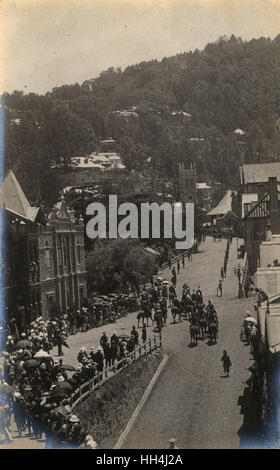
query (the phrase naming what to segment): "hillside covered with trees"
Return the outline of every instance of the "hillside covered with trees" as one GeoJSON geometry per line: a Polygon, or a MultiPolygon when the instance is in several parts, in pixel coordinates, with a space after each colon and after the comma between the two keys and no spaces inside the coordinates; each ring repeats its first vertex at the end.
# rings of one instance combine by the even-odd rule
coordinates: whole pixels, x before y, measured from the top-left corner
{"type": "Polygon", "coordinates": [[[86,154],[98,149],[98,141],[111,136],[118,142],[118,148],[128,169],[140,169],[145,161],[150,160],[151,169],[171,178],[176,176],[178,161],[196,162],[199,179],[212,178],[233,187],[238,183],[238,165],[242,162],[271,161],[279,159],[280,134],[280,34],[274,40],[262,38],[244,42],[239,38],[221,38],[215,43],[208,44],[203,51],[196,50],[160,60],[144,62],[128,67],[124,70],[111,68],[101,73],[99,77],[80,84],[67,85],[57,88],[43,96],[32,93],[28,94],[18,91],[6,95],[7,117],[6,144],[6,166],[13,169],[31,201],[50,204],[55,201],[59,188],[51,166],[55,162],[67,166],[72,156],[86,154]],[[243,132],[234,133],[238,129],[243,132]]]}

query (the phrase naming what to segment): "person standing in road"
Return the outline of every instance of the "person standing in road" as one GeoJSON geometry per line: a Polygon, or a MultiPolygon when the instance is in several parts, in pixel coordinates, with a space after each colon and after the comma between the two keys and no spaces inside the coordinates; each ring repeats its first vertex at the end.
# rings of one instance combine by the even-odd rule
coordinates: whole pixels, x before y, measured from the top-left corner
{"type": "Polygon", "coordinates": [[[137,347],[139,340],[138,342],[139,335],[135,327],[136,326],[133,326],[131,332],[131,336],[134,337],[134,342],[137,347]]]}
{"type": "Polygon", "coordinates": [[[58,356],[60,356],[64,355],[63,351],[62,350],[62,346],[65,339],[64,336],[63,336],[61,331],[59,331],[57,335],[57,340],[58,352],[58,356]]]}
{"type": "Polygon", "coordinates": [[[219,283],[217,289],[217,296],[220,296],[222,297],[223,293],[223,289],[222,282],[223,282],[221,278],[219,281],[219,283]],[[220,295],[219,294],[220,292],[220,295]]]}
{"type": "Polygon", "coordinates": [[[169,449],[178,449],[178,447],[176,445],[176,440],[173,438],[169,440],[169,449]]]}
{"type": "Polygon", "coordinates": [[[226,350],[223,351],[223,355],[221,359],[221,360],[223,363],[224,372],[226,377],[230,377],[229,376],[230,369],[232,365],[229,355],[228,355],[226,350]]]}
{"type": "Polygon", "coordinates": [[[143,344],[146,342],[147,338],[147,336],[146,323],[143,324],[142,333],[142,340],[143,344]]]}

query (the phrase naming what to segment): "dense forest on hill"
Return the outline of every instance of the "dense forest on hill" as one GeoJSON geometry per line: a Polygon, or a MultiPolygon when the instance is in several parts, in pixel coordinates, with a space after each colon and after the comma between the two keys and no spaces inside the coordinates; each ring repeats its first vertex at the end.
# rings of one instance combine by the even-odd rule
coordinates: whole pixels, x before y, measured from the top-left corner
{"type": "Polygon", "coordinates": [[[7,117],[6,148],[6,166],[12,167],[31,200],[50,203],[55,199],[58,189],[56,180],[50,167],[53,162],[63,162],[66,168],[72,155],[86,154],[98,149],[98,141],[112,136],[118,143],[118,150],[122,155],[128,169],[139,169],[150,158],[152,169],[170,178],[176,175],[178,161],[196,162],[199,179],[212,178],[234,188],[238,181],[237,169],[240,162],[272,161],[279,158],[280,134],[280,34],[274,40],[262,38],[244,42],[238,37],[222,38],[215,43],[207,44],[204,49],[180,54],[160,61],[154,60],[127,67],[125,70],[111,68],[101,73],[99,77],[82,83],[55,88],[45,96],[17,91],[6,95],[7,117]],[[236,128],[244,132],[235,133],[236,128]]]}

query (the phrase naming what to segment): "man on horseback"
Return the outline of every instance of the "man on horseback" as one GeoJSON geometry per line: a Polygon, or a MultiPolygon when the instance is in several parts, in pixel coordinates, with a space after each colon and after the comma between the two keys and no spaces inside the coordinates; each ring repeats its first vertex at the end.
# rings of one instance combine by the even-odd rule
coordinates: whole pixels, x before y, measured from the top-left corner
{"type": "Polygon", "coordinates": [[[174,323],[176,323],[176,317],[178,314],[179,320],[181,323],[181,319],[182,309],[181,303],[178,299],[176,295],[173,302],[173,306],[171,308],[172,315],[173,317],[174,323]]]}
{"type": "Polygon", "coordinates": [[[197,346],[200,333],[200,327],[197,319],[195,318],[193,318],[190,325],[190,332],[191,340],[191,344],[195,343],[197,346]]]}

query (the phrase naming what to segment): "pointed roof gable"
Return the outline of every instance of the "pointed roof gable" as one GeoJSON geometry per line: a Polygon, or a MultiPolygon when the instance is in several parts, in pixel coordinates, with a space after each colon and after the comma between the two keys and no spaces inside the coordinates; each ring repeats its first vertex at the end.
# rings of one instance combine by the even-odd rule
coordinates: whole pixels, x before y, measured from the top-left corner
{"type": "Polygon", "coordinates": [[[38,214],[39,208],[33,207],[29,203],[21,187],[12,170],[10,170],[4,180],[2,185],[0,189],[0,201],[1,207],[5,206],[5,209],[19,217],[29,221],[34,222],[38,214]]]}
{"type": "Polygon", "coordinates": [[[232,210],[232,197],[237,194],[237,192],[232,190],[227,190],[223,198],[222,199],[215,208],[210,211],[207,215],[214,216],[223,215],[227,213],[232,210]]]}

